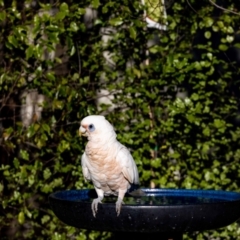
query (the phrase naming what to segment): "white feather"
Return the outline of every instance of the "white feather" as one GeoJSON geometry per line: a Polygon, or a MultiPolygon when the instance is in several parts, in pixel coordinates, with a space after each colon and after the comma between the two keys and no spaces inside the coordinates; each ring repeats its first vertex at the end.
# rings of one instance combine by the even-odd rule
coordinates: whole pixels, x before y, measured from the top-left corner
{"type": "Polygon", "coordinates": [[[116,203],[116,210],[119,215],[120,212],[121,204],[125,194],[130,187],[132,183],[139,184],[139,177],[137,167],[128,149],[116,140],[116,134],[112,125],[106,120],[104,116],[93,115],[85,118],[81,121],[81,125],[79,130],[82,135],[88,137],[88,142],[81,160],[84,179],[92,181],[99,197],[93,201],[92,208],[95,217],[98,203],[102,201],[103,195],[118,195],[118,199],[116,203]]]}

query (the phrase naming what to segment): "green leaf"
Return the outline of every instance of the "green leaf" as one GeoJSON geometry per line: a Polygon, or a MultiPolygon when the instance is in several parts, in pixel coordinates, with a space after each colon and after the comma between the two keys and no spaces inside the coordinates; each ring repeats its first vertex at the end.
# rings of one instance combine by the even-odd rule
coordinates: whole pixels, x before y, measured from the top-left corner
{"type": "Polygon", "coordinates": [[[206,31],[204,34],[205,38],[210,39],[211,37],[211,32],[210,31],[206,31]]]}
{"type": "Polygon", "coordinates": [[[2,10],[0,13],[0,21],[4,22],[6,18],[6,12],[2,10]]]}
{"type": "Polygon", "coordinates": [[[235,42],[234,47],[239,48],[240,48],[240,43],[236,43],[235,42]]]}
{"type": "Polygon", "coordinates": [[[206,136],[210,136],[211,131],[210,130],[207,126],[203,131],[203,134],[206,136]]]}
{"type": "Polygon", "coordinates": [[[49,125],[44,123],[40,126],[45,130],[43,131],[46,131],[49,135],[51,130],[49,125]]]}
{"type": "Polygon", "coordinates": [[[228,48],[228,46],[224,44],[220,44],[219,47],[220,50],[222,51],[226,51],[228,48]]]}
{"type": "Polygon", "coordinates": [[[43,176],[45,180],[49,179],[50,178],[52,174],[49,168],[46,168],[43,173],[43,176]]]}
{"type": "Polygon", "coordinates": [[[8,35],[8,39],[9,43],[11,43],[16,49],[18,46],[18,42],[14,35],[10,35],[9,37],[8,35]]]}
{"type": "Polygon", "coordinates": [[[63,11],[59,11],[56,15],[55,19],[58,20],[63,20],[66,16],[66,12],[63,11]]]}
{"type": "Polygon", "coordinates": [[[75,46],[73,45],[71,49],[70,56],[73,56],[75,54],[76,50],[75,46]]]}
{"type": "Polygon", "coordinates": [[[19,224],[22,224],[20,225],[24,224],[25,220],[25,217],[24,212],[21,211],[18,215],[18,220],[19,224]]]}
{"type": "Polygon", "coordinates": [[[92,0],[92,7],[96,9],[100,6],[100,4],[99,0],[92,0]]]}
{"type": "Polygon", "coordinates": [[[130,36],[132,39],[136,39],[137,33],[134,27],[129,27],[130,36]]]}
{"type": "Polygon", "coordinates": [[[197,101],[199,98],[198,94],[194,93],[191,95],[191,99],[195,101],[197,101]]]}
{"type": "Polygon", "coordinates": [[[70,26],[71,31],[76,32],[80,29],[79,28],[77,24],[75,23],[77,22],[72,22],[71,21],[70,26]]]}
{"type": "Polygon", "coordinates": [[[60,12],[62,12],[66,14],[66,16],[69,11],[69,8],[67,3],[65,2],[61,4],[59,8],[60,12]]]}
{"type": "Polygon", "coordinates": [[[44,215],[41,220],[42,225],[43,224],[46,224],[48,221],[49,223],[50,217],[49,215],[44,215]]]}
{"type": "Polygon", "coordinates": [[[123,22],[122,18],[118,17],[119,18],[113,18],[109,20],[109,23],[113,26],[119,26],[123,24],[123,22]]]}
{"type": "Polygon", "coordinates": [[[29,154],[26,150],[22,150],[21,148],[20,153],[20,155],[22,159],[27,160],[29,160],[29,154]]]}
{"type": "Polygon", "coordinates": [[[62,109],[64,105],[64,103],[62,101],[58,100],[55,99],[52,104],[53,108],[56,109],[62,109]]]}
{"type": "Polygon", "coordinates": [[[204,20],[206,27],[211,27],[212,26],[214,22],[213,18],[210,17],[206,17],[204,20]]]}
{"type": "Polygon", "coordinates": [[[55,81],[55,78],[54,73],[50,72],[48,72],[46,76],[48,80],[53,81],[55,81]]]}

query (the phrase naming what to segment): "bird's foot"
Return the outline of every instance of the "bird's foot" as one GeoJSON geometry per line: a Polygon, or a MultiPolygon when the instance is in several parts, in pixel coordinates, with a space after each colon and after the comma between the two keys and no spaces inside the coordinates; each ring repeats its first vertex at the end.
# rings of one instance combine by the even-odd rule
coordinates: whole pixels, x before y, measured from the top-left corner
{"type": "Polygon", "coordinates": [[[117,202],[116,203],[116,208],[117,216],[119,216],[121,210],[122,204],[124,204],[123,200],[122,200],[118,198],[117,202]]]}
{"type": "Polygon", "coordinates": [[[101,198],[97,198],[93,200],[91,207],[93,214],[94,217],[96,217],[96,214],[98,210],[98,203],[102,203],[101,200],[101,198]]]}

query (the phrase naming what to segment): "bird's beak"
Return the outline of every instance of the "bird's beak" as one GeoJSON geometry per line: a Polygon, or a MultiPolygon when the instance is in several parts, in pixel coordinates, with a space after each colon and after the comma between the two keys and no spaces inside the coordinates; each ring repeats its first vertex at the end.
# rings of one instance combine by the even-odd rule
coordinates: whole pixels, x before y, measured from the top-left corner
{"type": "Polygon", "coordinates": [[[80,126],[79,131],[79,136],[86,136],[86,133],[87,131],[84,127],[80,126]]]}

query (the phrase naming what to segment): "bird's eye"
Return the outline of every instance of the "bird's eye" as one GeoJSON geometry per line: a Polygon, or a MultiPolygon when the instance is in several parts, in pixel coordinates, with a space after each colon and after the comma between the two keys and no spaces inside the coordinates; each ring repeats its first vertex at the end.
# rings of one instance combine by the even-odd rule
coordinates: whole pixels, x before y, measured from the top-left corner
{"type": "Polygon", "coordinates": [[[95,128],[93,124],[90,124],[88,127],[89,131],[92,132],[96,129],[95,128]]]}

